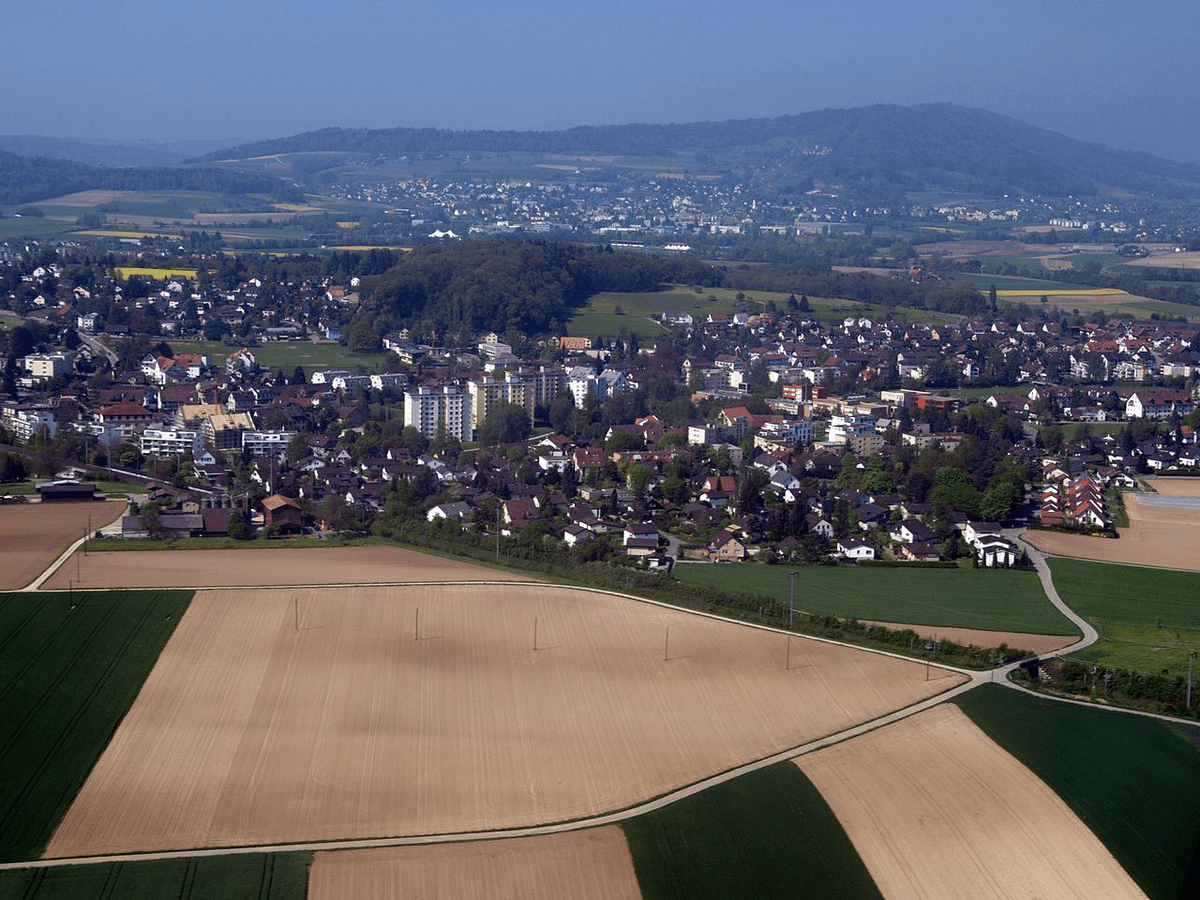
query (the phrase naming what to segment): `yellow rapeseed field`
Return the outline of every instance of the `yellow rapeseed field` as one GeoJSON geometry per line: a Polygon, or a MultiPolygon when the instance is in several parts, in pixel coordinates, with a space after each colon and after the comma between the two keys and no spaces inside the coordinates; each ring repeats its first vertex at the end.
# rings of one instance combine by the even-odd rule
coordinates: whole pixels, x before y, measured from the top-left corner
{"type": "Polygon", "coordinates": [[[1043,290],[1035,289],[1029,290],[1025,289],[1017,290],[997,290],[997,297],[1081,296],[1105,296],[1122,295],[1123,291],[1116,289],[1095,289],[1077,288],[1075,289],[1055,289],[1043,290]]]}
{"type": "Polygon", "coordinates": [[[147,276],[159,280],[163,280],[178,276],[182,276],[194,280],[197,276],[197,269],[169,268],[127,267],[119,267],[115,270],[123,281],[132,276],[147,276]]]}

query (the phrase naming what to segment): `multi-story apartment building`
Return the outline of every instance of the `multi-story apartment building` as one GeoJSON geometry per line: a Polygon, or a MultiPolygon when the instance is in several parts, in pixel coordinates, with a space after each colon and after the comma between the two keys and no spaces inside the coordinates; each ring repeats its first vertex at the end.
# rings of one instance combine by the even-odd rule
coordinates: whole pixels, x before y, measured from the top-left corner
{"type": "Polygon", "coordinates": [[[24,357],[24,367],[31,381],[38,382],[70,374],[72,370],[74,361],[74,354],[68,353],[46,353],[44,354],[32,354],[24,357]]]}
{"type": "Polygon", "coordinates": [[[265,431],[244,431],[241,435],[243,451],[255,457],[274,456],[279,456],[285,452],[292,439],[296,436],[297,432],[284,430],[269,430],[265,431]]]}
{"type": "Polygon", "coordinates": [[[203,448],[203,434],[197,430],[173,429],[152,429],[148,428],[140,435],[140,450],[144,456],[190,456],[203,448]]]}
{"type": "Polygon", "coordinates": [[[472,404],[473,428],[477,431],[486,421],[492,410],[501,401],[524,407],[532,422],[536,406],[547,406],[565,387],[566,373],[558,368],[539,367],[506,372],[501,378],[485,376],[467,384],[472,404]]]}
{"type": "Polygon", "coordinates": [[[462,441],[473,440],[472,396],[459,385],[445,385],[438,388],[423,386],[405,391],[404,424],[415,428],[428,438],[436,437],[439,430],[462,441]]]}
{"type": "Polygon", "coordinates": [[[598,374],[589,366],[572,367],[567,374],[567,385],[573,397],[577,408],[583,408],[589,395],[596,396],[602,401],[611,396],[628,392],[629,386],[622,372],[606,369],[598,374]]]}

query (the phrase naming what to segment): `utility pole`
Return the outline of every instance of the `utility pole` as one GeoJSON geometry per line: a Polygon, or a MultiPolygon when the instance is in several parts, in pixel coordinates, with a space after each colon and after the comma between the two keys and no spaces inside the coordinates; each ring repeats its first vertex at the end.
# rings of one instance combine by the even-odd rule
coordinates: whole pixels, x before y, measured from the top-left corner
{"type": "Polygon", "coordinates": [[[1188,664],[1188,683],[1185,708],[1190,709],[1191,705],[1193,678],[1193,667],[1197,654],[1196,650],[1189,651],[1188,664]]]}
{"type": "Polygon", "coordinates": [[[790,589],[789,629],[794,626],[794,610],[795,588],[795,579],[798,573],[795,569],[789,572],[790,589]]]}

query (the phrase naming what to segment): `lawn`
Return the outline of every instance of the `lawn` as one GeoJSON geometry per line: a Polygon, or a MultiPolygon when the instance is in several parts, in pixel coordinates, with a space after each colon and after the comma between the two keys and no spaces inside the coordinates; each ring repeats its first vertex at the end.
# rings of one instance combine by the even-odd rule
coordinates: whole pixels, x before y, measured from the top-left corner
{"type": "Polygon", "coordinates": [[[55,828],[128,709],[190,600],[191,591],[76,592],[65,594],[3,593],[0,598],[0,772],[0,861],[27,860],[40,854],[55,828]]]}
{"type": "Polygon", "coordinates": [[[307,874],[312,854],[304,851],[269,854],[238,854],[210,857],[91,864],[37,869],[20,869],[0,872],[0,897],[27,900],[86,900],[127,897],[142,900],[176,900],[181,897],[200,900],[303,900],[307,892],[307,874]]]}
{"type": "Polygon", "coordinates": [[[1050,562],[1056,588],[1064,602],[1097,627],[1102,639],[1097,644],[1071,655],[1074,659],[1154,674],[1165,672],[1170,676],[1186,676],[1189,650],[1200,650],[1200,574],[1093,562],[1054,557],[1050,562]]]}
{"type": "MultiPolygon", "coordinates": [[[[1076,633],[1071,623],[1051,606],[1034,573],[1010,570],[901,568],[828,566],[796,566],[796,607],[811,613],[913,625],[959,627],[985,630],[1064,635],[1076,633]]],[[[781,603],[789,602],[791,567],[746,564],[680,564],[673,571],[680,580],[714,587],[725,591],[769,595],[781,603]]]]}
{"type": "Polygon", "coordinates": [[[985,685],[953,700],[995,741],[1025,764],[1060,796],[1104,844],[1151,900],[1175,900],[1200,894],[1200,750],[1169,727],[1148,718],[1062,703],[1031,696],[997,685],[985,685]]]}
{"type": "Polygon", "coordinates": [[[793,763],[784,762],[738,778],[623,824],[644,900],[701,900],[707,898],[760,900],[785,897],[862,898],[882,897],[844,830],[814,786],[793,763]]]}

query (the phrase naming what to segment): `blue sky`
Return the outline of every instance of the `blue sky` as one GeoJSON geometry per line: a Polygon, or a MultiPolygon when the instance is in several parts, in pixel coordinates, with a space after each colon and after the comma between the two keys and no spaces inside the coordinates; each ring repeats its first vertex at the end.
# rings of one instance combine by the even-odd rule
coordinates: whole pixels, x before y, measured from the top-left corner
{"type": "Polygon", "coordinates": [[[721,2],[511,0],[507,2],[386,0],[195,0],[189,3],[62,0],[58,4],[10,4],[3,17],[8,38],[0,58],[0,133],[119,138],[268,138],[329,126],[553,129],[583,124],[655,123],[774,116],[828,107],[948,101],[1004,113],[1084,140],[1200,163],[1200,2],[1169,0],[1140,5],[1110,0],[916,0],[907,4],[877,0],[721,2]]]}

